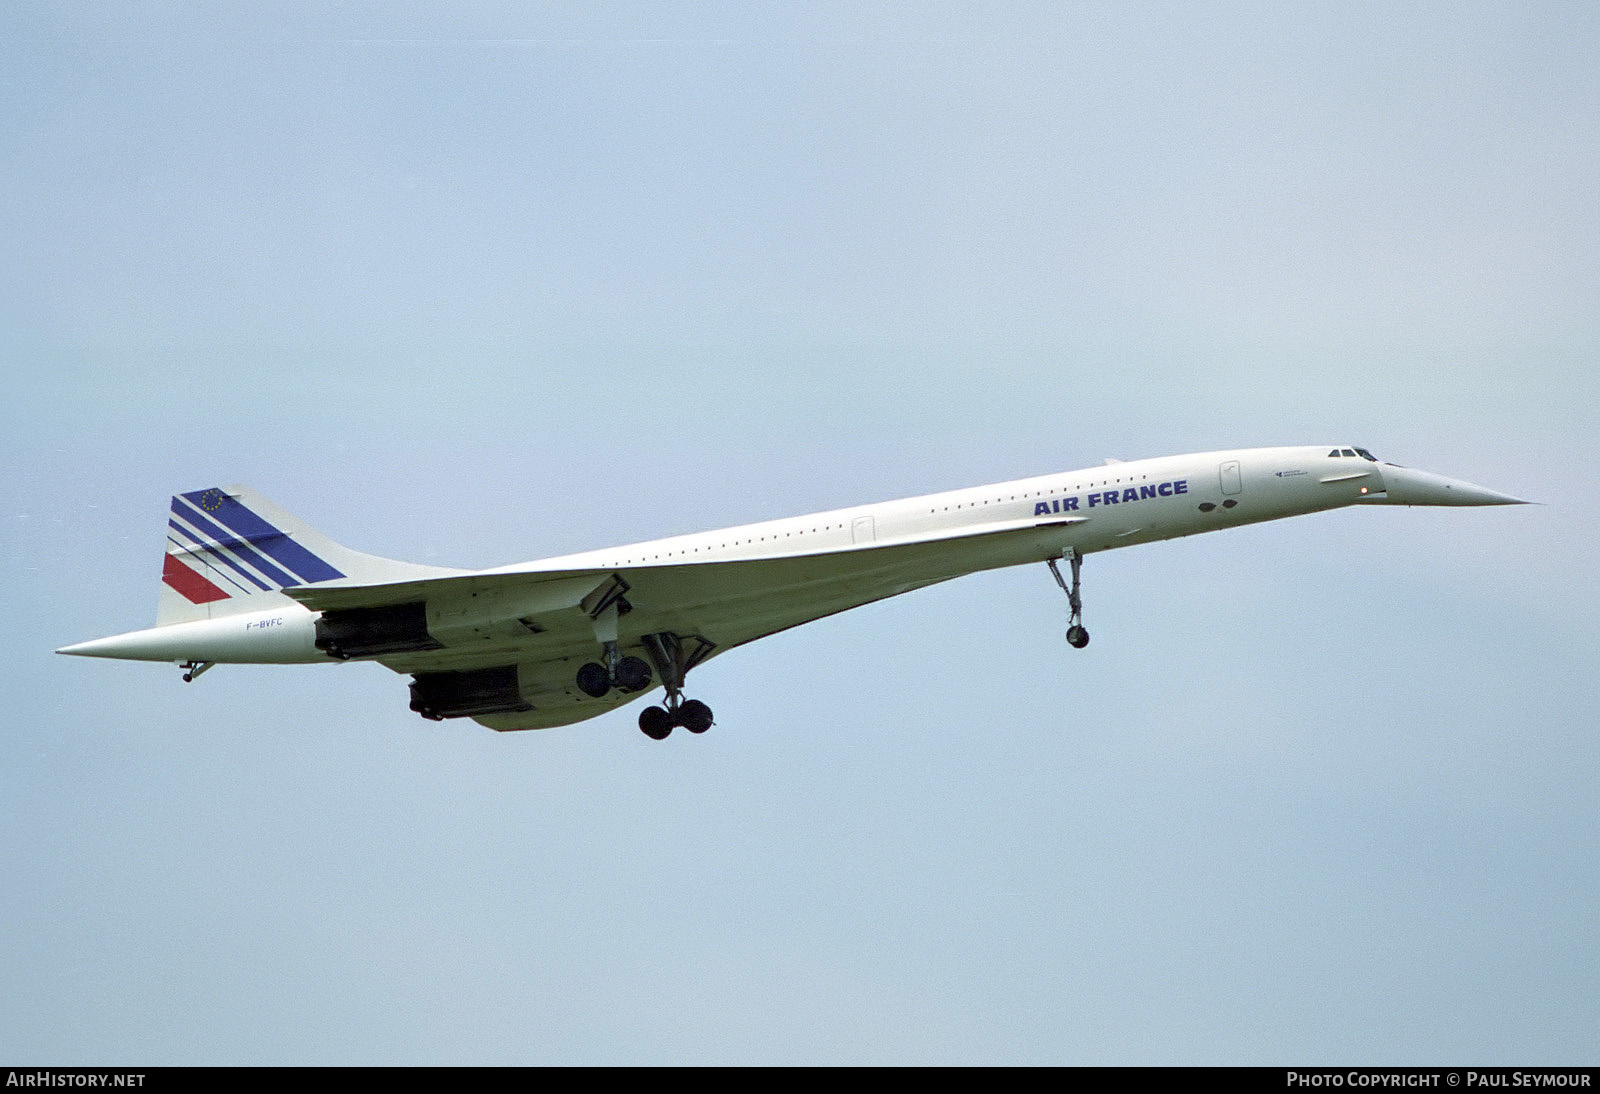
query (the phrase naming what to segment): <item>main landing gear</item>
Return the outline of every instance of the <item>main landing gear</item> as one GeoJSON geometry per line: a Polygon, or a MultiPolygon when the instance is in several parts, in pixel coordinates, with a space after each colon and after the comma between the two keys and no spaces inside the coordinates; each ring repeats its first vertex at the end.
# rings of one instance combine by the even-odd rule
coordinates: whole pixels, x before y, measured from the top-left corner
{"type": "Polygon", "coordinates": [[[581,691],[594,698],[604,697],[613,687],[628,694],[648,689],[654,681],[650,666],[640,658],[632,656],[620,657],[614,642],[606,651],[606,664],[588,662],[579,669],[576,676],[576,684],[581,691]]]}
{"type": "Polygon", "coordinates": [[[682,726],[692,733],[698,734],[703,733],[713,724],[713,715],[708,705],[698,700],[677,700],[676,707],[672,708],[674,697],[668,697],[669,707],[651,706],[641,711],[638,721],[641,732],[655,740],[664,740],[675,726],[682,726]]]}
{"type": "Polygon", "coordinates": [[[633,693],[649,689],[658,675],[667,692],[665,706],[649,706],[639,714],[639,728],[655,741],[665,739],[678,725],[695,734],[704,733],[714,723],[711,708],[702,701],[683,698],[683,683],[688,671],[703,660],[714,648],[714,644],[699,636],[684,638],[666,632],[645,635],[641,638],[650,663],[636,656],[621,656],[615,640],[604,642],[605,664],[590,661],[577,670],[576,683],[580,690],[594,698],[604,697],[613,687],[625,693],[633,693]]]}
{"type": "Polygon", "coordinates": [[[1074,549],[1068,549],[1064,556],[1071,566],[1071,581],[1070,588],[1061,575],[1055,558],[1046,561],[1058,584],[1069,598],[1070,614],[1066,639],[1073,648],[1082,649],[1089,644],[1089,633],[1082,624],[1082,603],[1080,585],[1082,555],[1074,549]]]}
{"type": "Polygon", "coordinates": [[[646,634],[642,640],[646,651],[656,668],[667,691],[666,706],[650,706],[640,713],[638,722],[641,731],[654,740],[664,740],[675,726],[681,726],[694,734],[704,733],[713,723],[712,709],[702,701],[683,698],[682,687],[688,671],[703,660],[714,648],[714,644],[702,637],[694,636],[685,640],[671,633],[646,634]]]}

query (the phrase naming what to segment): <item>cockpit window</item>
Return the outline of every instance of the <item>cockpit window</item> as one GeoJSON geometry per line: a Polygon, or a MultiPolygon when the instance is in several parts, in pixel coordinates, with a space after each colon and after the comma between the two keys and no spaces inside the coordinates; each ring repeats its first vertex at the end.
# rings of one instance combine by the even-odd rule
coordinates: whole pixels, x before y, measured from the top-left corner
{"type": "Polygon", "coordinates": [[[1355,451],[1357,455],[1371,462],[1378,462],[1375,456],[1372,455],[1369,451],[1362,448],[1356,448],[1355,451]]]}
{"type": "Polygon", "coordinates": [[[1368,450],[1361,448],[1336,448],[1329,452],[1329,458],[1350,457],[1359,457],[1372,462],[1380,462],[1368,450]]]}

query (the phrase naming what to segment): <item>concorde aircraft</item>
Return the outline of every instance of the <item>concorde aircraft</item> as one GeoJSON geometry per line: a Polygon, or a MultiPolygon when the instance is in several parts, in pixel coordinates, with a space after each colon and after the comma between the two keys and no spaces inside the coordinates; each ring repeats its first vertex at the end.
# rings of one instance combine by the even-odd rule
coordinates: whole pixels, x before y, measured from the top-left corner
{"type": "Polygon", "coordinates": [[[336,543],[246,487],[210,488],[172,497],[156,627],[65,647],[57,653],[178,663],[187,682],[219,663],[308,663],[372,660],[412,677],[410,709],[429,719],[468,717],[499,731],[561,726],[596,717],[662,686],[665,702],[643,709],[638,726],[649,737],[662,740],[677,726],[702,734],[714,721],[708,705],[683,695],[687,674],[713,656],[790,627],[967,574],[1023,564],[1046,564],[1068,598],[1070,646],[1087,646],[1080,589],[1083,558],[1096,552],[1358,504],[1465,506],[1522,504],[1521,500],[1471,484],[1377,460],[1362,447],[1325,445],[1249,449],[1141,460],[743,526],[478,571],[411,564],[359,553],[336,543]]]}

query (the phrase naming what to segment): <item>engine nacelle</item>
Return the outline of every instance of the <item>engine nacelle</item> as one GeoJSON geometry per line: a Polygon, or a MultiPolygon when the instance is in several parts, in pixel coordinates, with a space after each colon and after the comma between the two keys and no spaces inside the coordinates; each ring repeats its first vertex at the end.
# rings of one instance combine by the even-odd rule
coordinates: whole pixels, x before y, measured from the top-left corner
{"type": "Polygon", "coordinates": [[[405,652],[441,649],[444,645],[428,632],[426,603],[417,602],[380,607],[326,610],[317,621],[315,647],[340,660],[405,652]]]}
{"type": "Polygon", "coordinates": [[[480,670],[416,673],[410,686],[412,710],[433,721],[445,718],[528,711],[535,708],[521,695],[517,665],[509,665],[480,670]]]}

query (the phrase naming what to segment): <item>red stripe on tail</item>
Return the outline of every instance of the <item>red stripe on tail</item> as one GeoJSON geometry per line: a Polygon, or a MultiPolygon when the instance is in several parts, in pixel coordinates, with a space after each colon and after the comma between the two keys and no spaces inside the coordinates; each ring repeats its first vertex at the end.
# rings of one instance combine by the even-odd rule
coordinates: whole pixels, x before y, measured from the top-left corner
{"type": "Polygon", "coordinates": [[[166,554],[164,563],[163,582],[195,604],[204,604],[231,597],[228,593],[182,563],[173,554],[166,554]]]}

